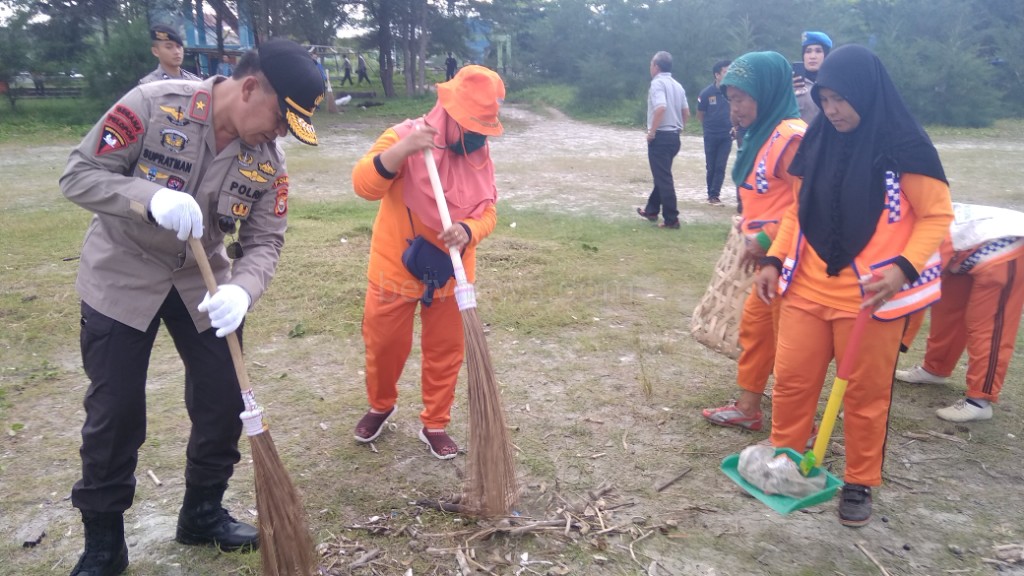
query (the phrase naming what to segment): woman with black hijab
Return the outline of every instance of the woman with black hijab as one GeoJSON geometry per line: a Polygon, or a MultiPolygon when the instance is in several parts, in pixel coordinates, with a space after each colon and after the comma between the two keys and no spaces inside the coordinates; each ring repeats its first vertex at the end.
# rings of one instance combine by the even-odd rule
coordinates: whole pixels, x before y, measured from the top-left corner
{"type": "Polygon", "coordinates": [[[803,178],[796,209],[789,211],[756,279],[758,293],[766,302],[782,295],[776,362],[771,444],[801,450],[811,427],[829,363],[841,358],[855,318],[861,307],[872,311],[845,397],[844,433],[846,442],[845,480],[838,511],[841,524],[855,527],[867,524],[871,515],[871,487],[880,485],[893,374],[907,315],[933,303],[939,298],[939,249],[953,216],[948,185],[938,155],[928,136],[908,111],[880,60],[865,47],[850,45],[833,50],[820,69],[812,97],[822,111],[806,133],[789,172],[803,178]]]}

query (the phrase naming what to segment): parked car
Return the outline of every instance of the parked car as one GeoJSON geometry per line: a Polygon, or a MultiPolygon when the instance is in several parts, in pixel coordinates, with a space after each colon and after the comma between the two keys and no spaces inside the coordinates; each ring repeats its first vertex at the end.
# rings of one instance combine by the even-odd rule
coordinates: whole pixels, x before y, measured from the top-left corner
{"type": "Polygon", "coordinates": [[[32,77],[29,72],[20,72],[13,78],[12,84],[14,88],[24,88],[33,89],[34,85],[32,77]]]}

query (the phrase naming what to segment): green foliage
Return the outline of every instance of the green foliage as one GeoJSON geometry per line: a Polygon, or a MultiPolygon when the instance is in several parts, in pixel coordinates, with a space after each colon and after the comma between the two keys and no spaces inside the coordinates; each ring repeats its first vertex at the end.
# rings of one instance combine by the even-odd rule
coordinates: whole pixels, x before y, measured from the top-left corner
{"type": "Polygon", "coordinates": [[[51,141],[55,138],[66,137],[80,139],[107,108],[108,104],[81,99],[27,99],[19,101],[16,110],[9,107],[0,107],[0,143],[14,141],[24,144],[28,144],[51,141]]]}
{"type": "Polygon", "coordinates": [[[116,28],[111,32],[108,43],[104,44],[94,41],[92,50],[85,62],[84,69],[88,84],[86,93],[92,98],[110,105],[136,85],[139,79],[157,65],[150,49],[151,43],[148,36],[148,29],[144,21],[140,20],[116,28]]]}
{"type": "MultiPolygon", "coordinates": [[[[0,83],[5,83],[12,88],[14,84],[14,79],[19,72],[25,71],[29,64],[29,60],[27,50],[26,35],[24,31],[24,25],[28,15],[24,12],[15,17],[10,19],[5,26],[0,27],[0,83]]],[[[8,90],[6,94],[12,108],[16,105],[13,91],[8,90]]]]}

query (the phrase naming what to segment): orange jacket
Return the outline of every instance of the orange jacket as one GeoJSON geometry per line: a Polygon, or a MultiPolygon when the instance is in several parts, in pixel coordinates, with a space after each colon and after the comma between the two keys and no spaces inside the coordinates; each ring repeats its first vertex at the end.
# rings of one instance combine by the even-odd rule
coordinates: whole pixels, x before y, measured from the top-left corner
{"type": "MultiPolygon", "coordinates": [[[[394,129],[388,129],[381,135],[368,152],[356,164],[352,173],[353,186],[357,195],[368,200],[381,202],[373,227],[370,258],[367,275],[369,281],[385,290],[411,298],[422,296],[424,285],[407,271],[402,262],[402,255],[410,240],[419,234],[446,253],[447,249],[437,238],[441,231],[429,229],[417,216],[407,209],[403,199],[403,175],[401,170],[394,179],[385,178],[376,169],[373,161],[375,157],[395,144],[400,139],[394,129]]],[[[494,230],[497,221],[496,208],[492,205],[486,209],[479,218],[462,220],[470,228],[471,240],[461,255],[469,282],[475,282],[475,247],[494,230]]],[[[435,297],[450,296],[454,290],[455,282],[453,278],[443,287],[435,292],[435,297]]]]}
{"type": "Polygon", "coordinates": [[[906,173],[898,176],[899,200],[890,202],[880,215],[875,235],[851,266],[844,268],[837,277],[828,277],[825,263],[800,233],[796,203],[791,207],[768,254],[784,262],[779,284],[781,293],[790,290],[810,301],[853,313],[857,312],[863,297],[858,276],[887,266],[898,256],[904,257],[921,275],[918,281],[899,293],[874,314],[878,319],[892,319],[928,305],[938,299],[939,258],[937,249],[948,231],[953,214],[948,185],[941,181],[922,175],[906,173]]]}
{"type": "Polygon", "coordinates": [[[806,124],[801,119],[784,119],[762,146],[752,169],[739,189],[743,210],[742,232],[749,237],[764,232],[770,241],[777,235],[778,228],[787,209],[793,202],[799,187],[800,179],[789,174],[787,170],[794,156],[806,129],[806,124]]]}

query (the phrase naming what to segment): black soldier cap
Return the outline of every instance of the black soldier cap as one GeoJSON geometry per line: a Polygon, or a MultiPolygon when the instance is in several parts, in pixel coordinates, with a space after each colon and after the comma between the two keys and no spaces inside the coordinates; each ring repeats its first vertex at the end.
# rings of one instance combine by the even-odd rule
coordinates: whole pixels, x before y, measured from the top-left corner
{"type": "Polygon", "coordinates": [[[277,93],[290,131],[297,139],[306,144],[317,146],[317,139],[314,127],[311,123],[311,117],[324,97],[324,84],[320,71],[308,53],[298,43],[285,39],[271,39],[261,44],[258,50],[261,70],[277,93]]]}
{"type": "Polygon", "coordinates": [[[183,42],[179,34],[171,27],[163,24],[159,24],[152,27],[150,31],[151,40],[156,41],[173,41],[179,46],[183,46],[183,42]]]}

